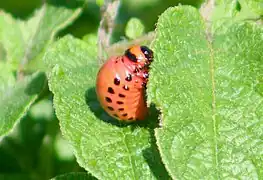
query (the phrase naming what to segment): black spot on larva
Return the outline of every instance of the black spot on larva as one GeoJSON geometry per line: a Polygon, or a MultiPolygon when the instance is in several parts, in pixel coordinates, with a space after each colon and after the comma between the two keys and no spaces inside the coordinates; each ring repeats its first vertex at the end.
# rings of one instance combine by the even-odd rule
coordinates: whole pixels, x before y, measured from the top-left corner
{"type": "Polygon", "coordinates": [[[121,61],[124,63],[123,57],[122,59],[121,57],[121,61]]]}
{"type": "Polygon", "coordinates": [[[114,94],[114,92],[113,88],[109,87],[108,88],[108,92],[112,94],[114,94]]]}
{"type": "Polygon", "coordinates": [[[122,111],[124,110],[124,108],[120,108],[117,110],[122,111]]]}
{"type": "Polygon", "coordinates": [[[134,71],[132,72],[136,73],[140,72],[139,71],[138,67],[137,69],[136,67],[134,71]]]}
{"type": "Polygon", "coordinates": [[[119,98],[120,97],[124,98],[126,96],[123,94],[119,94],[119,98]]]}
{"type": "Polygon", "coordinates": [[[121,101],[117,101],[117,104],[123,104],[123,102],[121,101]]]}
{"type": "Polygon", "coordinates": [[[107,108],[112,111],[114,111],[114,108],[110,106],[107,107],[107,108]]]}
{"type": "Polygon", "coordinates": [[[129,114],[126,113],[121,115],[123,116],[124,117],[125,117],[129,114]]]}
{"type": "Polygon", "coordinates": [[[115,62],[116,63],[118,63],[117,59],[115,62]]]}
{"type": "Polygon", "coordinates": [[[118,117],[120,117],[116,114],[113,114],[113,116],[118,117]]]}
{"type": "Polygon", "coordinates": [[[128,91],[129,89],[129,88],[126,84],[125,86],[124,84],[123,89],[128,91]]]}
{"type": "Polygon", "coordinates": [[[133,120],[133,117],[131,117],[127,120],[133,120]]]}
{"type": "Polygon", "coordinates": [[[125,56],[130,60],[134,62],[138,62],[137,61],[136,55],[132,54],[130,51],[130,49],[129,49],[125,51],[125,56]]]}
{"type": "Polygon", "coordinates": [[[131,74],[127,74],[129,75],[124,79],[127,81],[131,81],[132,79],[132,78],[131,74]]]}
{"type": "Polygon", "coordinates": [[[119,80],[116,76],[114,79],[114,83],[115,85],[119,85],[120,83],[120,78],[119,80]]]}
{"type": "Polygon", "coordinates": [[[110,103],[112,102],[111,98],[107,97],[105,97],[105,100],[110,103]]]}

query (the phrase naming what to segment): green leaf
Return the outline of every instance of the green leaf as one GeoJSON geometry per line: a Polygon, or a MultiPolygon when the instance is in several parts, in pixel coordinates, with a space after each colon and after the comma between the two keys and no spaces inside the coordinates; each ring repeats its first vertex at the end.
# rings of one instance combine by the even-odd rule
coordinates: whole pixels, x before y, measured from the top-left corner
{"type": "Polygon", "coordinates": [[[88,174],[83,172],[73,172],[71,173],[63,174],[55,177],[50,180],[95,180],[97,179],[88,174]]]}
{"type": "Polygon", "coordinates": [[[199,13],[196,9],[186,6],[179,7],[170,8],[161,15],[157,23],[156,38],[153,44],[153,49],[155,53],[155,59],[151,67],[150,78],[148,86],[148,101],[156,104],[162,113],[161,118],[162,127],[155,130],[157,143],[165,166],[174,179],[263,179],[263,156],[262,152],[263,144],[263,98],[262,94],[263,72],[263,32],[262,28],[253,24],[241,22],[233,24],[225,33],[211,35],[199,13]]]}
{"type": "Polygon", "coordinates": [[[11,130],[16,122],[22,118],[27,111],[28,109],[38,96],[38,95],[42,90],[44,86],[46,80],[45,75],[44,73],[36,73],[31,76],[26,78],[22,81],[18,82],[11,86],[7,86],[4,90],[0,91],[0,110],[1,108],[0,115],[0,136],[3,135],[11,130]]]}
{"type": "Polygon", "coordinates": [[[5,51],[6,56],[3,60],[14,62],[18,63],[22,58],[24,53],[25,43],[23,42],[23,38],[22,33],[19,26],[19,23],[8,14],[1,11],[0,14],[0,43],[2,47],[5,51]]]}
{"type": "Polygon", "coordinates": [[[98,71],[96,47],[70,36],[66,36],[53,45],[48,51],[45,56],[45,61],[51,70],[48,75],[49,79],[49,86],[54,95],[54,105],[58,119],[60,120],[61,131],[65,137],[70,143],[77,158],[78,163],[96,177],[100,179],[157,179],[161,177],[168,179],[167,174],[160,160],[153,138],[153,128],[146,125],[132,124],[128,125],[120,123],[110,117],[102,110],[96,97],[95,88],[95,83],[96,75],[98,71]]]}
{"type": "MultiPolygon", "coordinates": [[[[215,31],[223,33],[228,30],[228,28],[232,26],[235,23],[246,20],[246,21],[250,20],[251,21],[256,21],[260,19],[260,13],[257,14],[253,9],[252,3],[255,7],[255,1],[258,1],[256,0],[240,0],[236,1],[230,0],[218,0],[215,2],[217,2],[215,7],[212,13],[212,17],[211,20],[213,21],[212,28],[212,33],[216,32],[215,31]]],[[[258,6],[256,7],[260,6],[258,2],[258,6]]]]}
{"type": "Polygon", "coordinates": [[[257,14],[262,16],[263,14],[263,1],[261,0],[243,0],[241,1],[245,1],[250,9],[254,12],[257,13],[257,14]]]}
{"type": "MultiPolygon", "coordinates": [[[[260,18],[260,14],[261,15],[259,11],[258,11],[262,6],[262,1],[260,6],[260,2],[256,3],[257,0],[240,0],[238,1],[240,5],[240,7],[241,9],[236,18],[239,19],[243,20],[243,19],[247,20],[251,19],[251,20],[255,19],[256,20],[260,18]],[[257,9],[254,7],[258,6],[257,9]],[[257,10],[258,12],[258,13],[256,12],[257,10]]],[[[262,13],[263,10],[261,8],[261,13],[262,13]]]]}
{"type": "Polygon", "coordinates": [[[11,87],[14,83],[15,85],[15,77],[12,71],[12,67],[10,67],[10,65],[6,63],[0,61],[0,92],[2,92],[7,88],[11,87]]]}
{"type": "Polygon", "coordinates": [[[223,20],[227,18],[231,18],[235,17],[238,13],[239,12],[237,8],[237,7],[239,4],[239,2],[238,1],[226,0],[217,0],[216,3],[215,9],[213,11],[212,15],[212,19],[213,21],[218,20],[223,20]]]}
{"type": "Polygon", "coordinates": [[[62,29],[74,21],[78,17],[81,12],[81,8],[69,9],[64,7],[60,7],[47,4],[44,4],[40,9],[36,11],[32,17],[26,21],[16,20],[6,13],[1,12],[0,21],[0,43],[2,43],[7,55],[6,60],[17,65],[21,63],[23,67],[28,62],[33,60],[37,58],[52,41],[58,31],[62,29]]]}
{"type": "Polygon", "coordinates": [[[128,22],[125,29],[125,33],[127,37],[131,39],[135,39],[143,35],[144,31],[144,26],[140,20],[141,19],[135,18],[131,18],[128,22]]]}

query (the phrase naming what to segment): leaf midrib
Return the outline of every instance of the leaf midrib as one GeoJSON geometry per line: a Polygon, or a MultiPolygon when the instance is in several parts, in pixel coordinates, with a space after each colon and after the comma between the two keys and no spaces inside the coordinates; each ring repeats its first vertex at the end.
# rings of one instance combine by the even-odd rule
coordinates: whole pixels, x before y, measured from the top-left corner
{"type": "Polygon", "coordinates": [[[216,175],[219,180],[218,167],[218,148],[217,135],[218,131],[217,129],[216,112],[216,98],[215,91],[216,87],[215,82],[214,56],[214,50],[212,46],[212,41],[211,34],[209,34],[209,32],[208,27],[204,26],[204,29],[207,30],[205,34],[206,39],[208,43],[209,53],[210,72],[211,77],[212,89],[212,115],[213,127],[213,131],[214,149],[213,149],[215,157],[214,164],[215,162],[216,174],[216,175]]]}
{"type": "Polygon", "coordinates": [[[133,179],[136,180],[136,176],[135,169],[133,162],[132,163],[131,153],[129,149],[128,145],[126,141],[126,136],[124,132],[122,131],[124,130],[119,131],[122,133],[123,137],[123,142],[126,148],[128,155],[130,166],[131,166],[133,179]]]}

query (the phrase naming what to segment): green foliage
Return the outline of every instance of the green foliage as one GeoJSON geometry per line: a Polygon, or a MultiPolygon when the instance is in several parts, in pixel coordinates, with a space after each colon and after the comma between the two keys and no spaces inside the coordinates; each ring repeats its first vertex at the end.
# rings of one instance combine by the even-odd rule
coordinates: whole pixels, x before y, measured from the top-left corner
{"type": "MultiPolygon", "coordinates": [[[[39,167],[41,170],[45,169],[38,166],[34,167],[35,172],[32,171],[30,161],[42,162],[48,164],[49,158],[45,157],[45,162],[35,156],[28,158],[24,150],[27,140],[8,140],[12,133],[17,133],[17,131],[23,123],[18,122],[24,118],[30,123],[27,112],[35,101],[46,96],[48,92],[47,88],[47,80],[44,72],[38,72],[36,71],[45,69],[42,59],[45,50],[54,39],[59,30],[65,27],[74,21],[83,10],[79,7],[70,9],[48,4],[44,4],[39,10],[35,11],[32,17],[27,20],[21,20],[13,18],[10,14],[1,11],[0,22],[0,110],[0,136],[6,135],[0,143],[0,158],[5,167],[11,167],[7,163],[13,162],[12,168],[16,169],[18,163],[21,167],[23,171],[14,171],[18,174],[10,174],[11,168],[6,173],[6,175],[2,175],[3,169],[7,169],[0,164],[0,178],[7,179],[35,179],[39,179],[40,175],[36,175],[39,167]],[[17,149],[18,152],[12,153],[13,149],[17,149]],[[12,161],[13,158],[17,159],[17,163],[12,161]],[[11,156],[5,156],[6,152],[11,156]],[[58,13],[60,16],[53,16],[58,13]],[[15,128],[16,123],[19,127],[15,128]]],[[[26,148],[36,148],[41,149],[40,144],[41,138],[26,148]]],[[[46,173],[41,178],[46,179],[50,177],[50,172],[47,168],[42,172],[46,173]]],[[[47,119],[37,113],[32,114],[35,119],[47,119]]],[[[41,155],[46,155],[51,157],[46,148],[46,152],[41,155]]],[[[55,119],[52,115],[48,117],[53,117],[50,121],[55,119]]],[[[38,112],[32,109],[31,112],[38,112]]],[[[47,112],[45,107],[43,110],[47,112]]],[[[51,171],[55,172],[55,168],[51,171]]],[[[23,135],[23,138],[28,137],[23,135]]]]}
{"type": "Polygon", "coordinates": [[[177,7],[168,9],[158,20],[156,35],[153,45],[153,49],[155,53],[155,61],[152,66],[148,88],[148,100],[156,104],[162,113],[161,117],[162,127],[156,130],[157,143],[164,163],[167,169],[173,178],[186,179],[224,179],[228,178],[249,179],[263,178],[262,149],[263,145],[261,128],[263,124],[262,92],[258,92],[257,87],[262,84],[263,72],[263,47],[262,38],[263,32],[262,28],[251,23],[235,23],[223,33],[211,34],[197,10],[191,7],[177,7]]]}
{"type": "Polygon", "coordinates": [[[24,3],[11,1],[0,2],[0,8],[7,7],[13,3],[22,10],[0,11],[0,179],[78,179],[263,179],[263,131],[263,32],[262,23],[263,7],[262,0],[217,0],[215,4],[200,5],[201,0],[180,0],[172,1],[152,0],[142,1],[124,0],[118,10],[112,5],[104,15],[104,21],[99,22],[99,9],[103,12],[110,1],[99,0],[95,1],[79,0],[75,1],[59,0],[48,0],[36,9],[31,9],[32,15],[25,19],[24,5],[40,3],[28,0],[24,3]],[[149,81],[147,85],[147,98],[150,114],[145,121],[126,124],[112,118],[100,107],[95,90],[95,80],[100,67],[98,58],[103,54],[114,55],[121,54],[132,44],[151,45],[155,58],[151,65],[149,81]],[[106,47],[102,42],[117,41],[126,36],[130,39],[106,47]],[[118,12],[115,22],[106,20],[112,18],[112,12],[118,12]],[[177,3],[195,5],[198,9],[191,6],[182,6],[177,3]],[[100,31],[96,28],[101,22],[100,31]]]}
{"type": "Polygon", "coordinates": [[[127,37],[131,39],[135,39],[141,36],[144,32],[144,26],[140,20],[136,18],[131,18],[128,22],[125,29],[125,33],[127,37]]]}

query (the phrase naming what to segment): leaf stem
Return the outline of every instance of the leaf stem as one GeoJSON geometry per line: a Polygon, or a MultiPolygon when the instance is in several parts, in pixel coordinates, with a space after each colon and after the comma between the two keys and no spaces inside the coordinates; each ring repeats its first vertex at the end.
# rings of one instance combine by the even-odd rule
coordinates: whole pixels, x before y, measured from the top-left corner
{"type": "Polygon", "coordinates": [[[105,2],[103,6],[101,8],[101,14],[102,20],[101,18],[100,24],[98,30],[98,58],[99,64],[102,64],[105,58],[105,48],[109,46],[110,44],[110,40],[113,32],[114,26],[114,22],[117,15],[118,9],[120,4],[120,0],[105,0],[105,2]]]}

